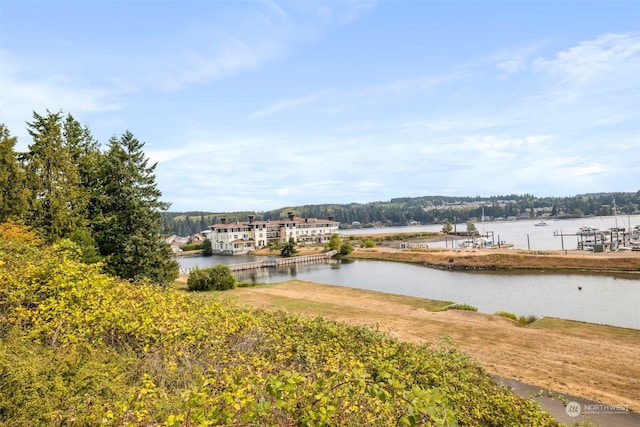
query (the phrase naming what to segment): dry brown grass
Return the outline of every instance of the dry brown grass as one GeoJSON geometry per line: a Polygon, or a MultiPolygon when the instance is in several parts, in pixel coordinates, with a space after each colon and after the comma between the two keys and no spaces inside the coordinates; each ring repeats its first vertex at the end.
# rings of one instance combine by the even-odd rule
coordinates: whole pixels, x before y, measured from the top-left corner
{"type": "Polygon", "coordinates": [[[640,272],[640,252],[634,253],[594,253],[582,251],[529,251],[509,249],[487,249],[465,252],[458,252],[451,250],[398,250],[387,248],[376,248],[372,249],[357,249],[348,257],[364,259],[374,259],[421,263],[435,266],[448,267],[492,268],[501,269],[586,270],[640,272]]]}
{"type": "MultiPolygon", "coordinates": [[[[460,267],[477,268],[539,270],[572,270],[640,272],[640,252],[612,252],[596,253],[576,250],[558,251],[529,251],[510,248],[496,249],[482,249],[470,251],[458,251],[440,248],[401,250],[397,249],[399,241],[391,241],[375,248],[357,248],[347,257],[352,258],[385,260],[425,264],[437,267],[460,267]]],[[[321,253],[325,249],[321,246],[299,246],[297,255],[304,255],[321,253]]],[[[279,255],[279,251],[265,249],[254,252],[257,255],[279,255]]],[[[386,236],[382,235],[371,234],[357,237],[362,238],[386,236]]],[[[442,240],[444,235],[431,240],[442,240]]]]}
{"type": "MultiPolygon", "coordinates": [[[[500,316],[457,310],[434,312],[441,304],[417,298],[398,296],[294,280],[275,285],[237,289],[221,294],[255,307],[268,309],[281,308],[307,316],[322,316],[347,323],[379,327],[400,339],[418,343],[449,337],[474,358],[490,373],[604,403],[626,405],[636,411],[640,410],[640,364],[637,359],[640,346],[640,331],[555,319],[542,319],[526,327],[518,326],[514,321],[500,316]]],[[[594,271],[620,271],[640,275],[640,253],[594,253],[579,251],[549,251],[539,252],[508,249],[486,249],[470,252],[459,252],[441,249],[400,251],[391,245],[369,249],[356,249],[349,257],[419,263],[438,267],[459,266],[477,268],[594,271]]],[[[322,252],[321,247],[298,248],[300,255],[322,252]]],[[[278,255],[265,250],[261,255],[278,255]]]]}
{"type": "Polygon", "coordinates": [[[420,343],[448,337],[475,359],[490,373],[566,393],[611,404],[629,405],[632,410],[640,410],[640,364],[637,359],[640,346],[640,331],[555,319],[543,319],[526,327],[519,326],[511,320],[499,316],[467,311],[429,311],[447,304],[422,299],[294,280],[274,285],[235,289],[218,294],[218,298],[230,298],[257,308],[270,309],[281,308],[306,316],[321,316],[346,323],[377,327],[402,340],[420,343]]]}

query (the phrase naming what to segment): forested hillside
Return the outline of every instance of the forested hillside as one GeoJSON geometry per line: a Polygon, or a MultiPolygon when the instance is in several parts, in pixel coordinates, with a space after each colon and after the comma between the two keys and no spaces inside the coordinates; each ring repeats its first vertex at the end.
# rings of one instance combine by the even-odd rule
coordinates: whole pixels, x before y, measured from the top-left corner
{"type": "Polygon", "coordinates": [[[79,262],[79,254],[65,244],[47,245],[34,231],[7,223],[0,226],[0,426],[216,426],[220,425],[359,426],[457,425],[466,426],[554,426],[559,425],[531,399],[524,399],[497,385],[478,365],[454,347],[445,343],[418,346],[400,342],[372,329],[348,326],[323,319],[304,319],[281,312],[254,311],[214,297],[205,299],[182,291],[118,279],[103,272],[98,265],[79,262]]]}
{"type": "Polygon", "coordinates": [[[81,125],[71,114],[47,112],[44,116],[34,112],[32,122],[27,123],[27,129],[32,139],[27,152],[16,152],[17,137],[12,137],[8,128],[0,122],[0,223],[11,221],[28,225],[39,232],[49,243],[64,242],[75,246],[83,261],[89,263],[101,262],[106,270],[123,278],[136,280],[145,278],[160,284],[170,283],[178,275],[178,265],[171,257],[170,247],[162,240],[162,223],[160,212],[169,208],[169,204],[160,201],[161,193],[155,182],[155,165],[149,165],[143,150],[144,144],[126,130],[120,137],[112,137],[108,142],[107,149],[103,152],[88,128],[81,125]]]}
{"type": "Polygon", "coordinates": [[[294,212],[297,216],[314,218],[325,218],[332,216],[344,225],[349,225],[356,221],[364,225],[378,224],[387,225],[408,225],[412,220],[425,224],[440,223],[446,220],[464,222],[474,219],[480,219],[484,213],[486,219],[504,218],[526,214],[532,218],[541,217],[576,217],[596,215],[614,215],[614,202],[618,214],[630,214],[639,212],[640,204],[640,191],[633,193],[628,192],[588,194],[566,197],[536,197],[532,195],[509,195],[489,197],[457,197],[431,196],[408,198],[397,198],[384,202],[309,205],[289,207],[263,212],[191,212],[185,213],[163,212],[162,217],[165,228],[170,233],[185,236],[199,232],[218,222],[223,217],[230,221],[240,220],[245,221],[248,215],[254,215],[257,220],[279,219],[286,218],[288,212],[294,212]]]}

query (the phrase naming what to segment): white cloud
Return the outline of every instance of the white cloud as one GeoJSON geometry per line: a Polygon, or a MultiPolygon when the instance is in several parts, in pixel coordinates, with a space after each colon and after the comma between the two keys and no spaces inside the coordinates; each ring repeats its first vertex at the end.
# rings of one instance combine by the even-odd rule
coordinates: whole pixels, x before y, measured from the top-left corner
{"type": "Polygon", "coordinates": [[[328,89],[288,99],[276,101],[265,107],[250,114],[248,119],[255,119],[290,110],[306,105],[314,104],[320,104],[317,108],[317,112],[334,115],[372,103],[389,101],[388,96],[400,96],[420,91],[433,89],[464,78],[465,74],[457,72],[436,77],[429,77],[418,79],[399,80],[387,83],[348,90],[328,89]]]}
{"type": "Polygon", "coordinates": [[[326,90],[294,98],[277,101],[260,110],[254,112],[249,115],[248,119],[254,119],[261,118],[276,113],[294,108],[317,101],[325,99],[330,95],[336,91],[334,90],[326,90]]]}
{"type": "Polygon", "coordinates": [[[33,111],[43,114],[47,109],[53,112],[61,110],[66,113],[70,112],[76,116],[86,113],[100,113],[121,110],[123,106],[125,93],[122,88],[97,84],[69,75],[56,73],[51,75],[33,76],[27,76],[26,72],[33,66],[42,67],[42,63],[36,64],[32,62],[28,65],[20,62],[17,56],[7,51],[2,51],[2,69],[0,99],[0,120],[21,140],[27,136],[25,122],[31,120],[33,111]]]}
{"type": "Polygon", "coordinates": [[[634,34],[605,34],[598,37],[594,40],[582,41],[579,45],[558,53],[555,59],[547,60],[539,57],[532,62],[533,69],[547,73],[565,83],[584,84],[596,81],[606,76],[617,75],[636,75],[636,81],[640,67],[640,35],[634,34]]]}
{"type": "Polygon", "coordinates": [[[527,70],[527,62],[523,57],[517,56],[497,64],[496,67],[497,69],[502,71],[508,75],[517,73],[523,71],[527,70]]]}
{"type": "Polygon", "coordinates": [[[215,37],[211,36],[210,42],[213,48],[205,50],[192,50],[169,60],[169,65],[159,64],[157,59],[151,59],[146,63],[153,64],[153,69],[145,70],[151,75],[158,74],[155,79],[160,88],[175,90],[194,84],[202,84],[234,75],[247,70],[254,69],[269,61],[282,56],[286,50],[285,42],[267,38],[258,40],[245,40],[231,34],[222,34],[215,37]]]}

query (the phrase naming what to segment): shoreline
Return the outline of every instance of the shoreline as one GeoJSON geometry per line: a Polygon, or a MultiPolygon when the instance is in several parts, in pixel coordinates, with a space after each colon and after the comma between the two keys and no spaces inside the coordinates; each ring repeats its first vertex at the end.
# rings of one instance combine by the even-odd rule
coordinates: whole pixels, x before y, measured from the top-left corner
{"type": "MultiPolygon", "coordinates": [[[[640,343],[640,330],[553,318],[542,318],[527,326],[517,326],[509,319],[492,314],[455,310],[438,312],[415,308],[415,303],[408,304],[388,302],[399,297],[395,295],[290,279],[284,282],[247,288],[239,288],[219,294],[220,298],[230,298],[259,309],[283,309],[305,316],[321,316],[332,320],[377,328],[405,341],[417,343],[436,342],[444,337],[451,340],[492,375],[573,396],[614,405],[625,405],[633,411],[640,411],[640,367],[635,360],[640,343]]],[[[417,263],[434,268],[466,270],[491,270],[495,272],[549,273],[564,272],[579,274],[620,274],[640,279],[640,253],[594,253],[575,250],[559,251],[530,251],[515,249],[481,249],[466,251],[439,249],[396,249],[394,241],[372,248],[357,248],[345,258],[417,263]]],[[[324,247],[302,247],[296,255],[318,254],[324,251],[324,247]]],[[[266,249],[252,253],[256,255],[278,256],[280,251],[266,249]]],[[[406,301],[412,300],[421,303],[429,300],[411,297],[401,297],[406,301]]],[[[186,275],[180,279],[186,283],[186,275]]]]}
{"type": "Polygon", "coordinates": [[[453,343],[475,360],[490,374],[568,395],[610,404],[626,405],[633,411],[640,411],[640,366],[635,362],[640,342],[640,330],[553,318],[542,318],[524,327],[499,315],[459,310],[439,311],[445,303],[426,299],[296,280],[233,290],[212,294],[207,297],[233,299],[239,304],[267,310],[283,309],[304,316],[320,316],[333,320],[378,329],[401,340],[418,344],[435,343],[443,340],[453,343]]]}
{"type": "Polygon", "coordinates": [[[640,274],[640,253],[591,253],[577,250],[571,251],[533,251],[513,249],[480,249],[469,251],[460,251],[443,249],[408,249],[404,250],[382,247],[370,249],[356,249],[345,258],[362,259],[371,259],[402,262],[419,263],[432,268],[452,270],[490,270],[501,271],[518,270],[522,271],[541,270],[554,270],[614,273],[618,272],[640,274]]]}
{"type": "MultiPolygon", "coordinates": [[[[448,249],[408,249],[402,250],[385,246],[371,248],[358,248],[342,258],[349,259],[369,259],[385,261],[416,263],[432,268],[451,270],[529,271],[557,271],[599,273],[605,273],[610,274],[621,273],[640,276],[640,252],[631,253],[625,252],[620,253],[614,252],[594,253],[576,250],[558,251],[532,251],[516,249],[478,249],[467,251],[460,251],[448,249]]],[[[308,255],[322,253],[325,249],[321,247],[301,247],[296,255],[308,255]]],[[[268,249],[252,251],[252,255],[269,256],[279,256],[278,252],[268,249]]]]}

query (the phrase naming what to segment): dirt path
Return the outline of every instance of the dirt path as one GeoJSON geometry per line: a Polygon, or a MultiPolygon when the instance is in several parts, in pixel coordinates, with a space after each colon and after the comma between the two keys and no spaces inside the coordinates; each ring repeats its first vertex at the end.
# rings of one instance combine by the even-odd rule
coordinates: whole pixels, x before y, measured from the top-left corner
{"type": "Polygon", "coordinates": [[[498,316],[466,311],[453,310],[438,312],[430,311],[429,300],[300,281],[289,281],[279,284],[235,289],[220,295],[258,308],[271,309],[282,307],[290,311],[309,316],[321,316],[346,323],[377,327],[402,340],[418,343],[439,340],[446,336],[476,360],[491,374],[607,404],[625,405],[635,411],[640,411],[640,362],[638,358],[640,347],[640,331],[554,319],[542,319],[526,327],[517,326],[514,321],[498,316]]]}

